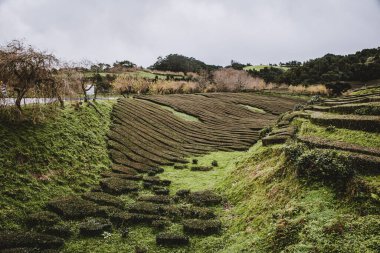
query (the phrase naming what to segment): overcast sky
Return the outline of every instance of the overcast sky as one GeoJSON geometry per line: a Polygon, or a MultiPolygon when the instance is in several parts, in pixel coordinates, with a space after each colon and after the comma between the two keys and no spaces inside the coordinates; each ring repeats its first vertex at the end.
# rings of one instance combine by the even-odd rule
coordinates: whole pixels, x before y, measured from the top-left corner
{"type": "Polygon", "coordinates": [[[194,57],[210,64],[227,65],[232,59],[245,63],[257,64],[270,62],[274,63],[296,59],[301,61],[325,55],[327,53],[344,54],[353,53],[364,48],[380,47],[380,0],[202,0],[0,0],[0,45],[14,39],[25,39],[27,43],[54,53],[61,59],[78,61],[83,59],[111,63],[117,60],[127,59],[146,67],[154,63],[158,56],[164,56],[170,53],[177,53],[194,57]]]}

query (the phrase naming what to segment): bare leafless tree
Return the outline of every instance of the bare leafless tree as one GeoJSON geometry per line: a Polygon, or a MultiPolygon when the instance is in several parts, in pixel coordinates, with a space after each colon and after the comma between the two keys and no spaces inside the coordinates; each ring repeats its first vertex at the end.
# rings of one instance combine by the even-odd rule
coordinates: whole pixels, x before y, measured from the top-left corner
{"type": "Polygon", "coordinates": [[[57,58],[53,55],[36,49],[29,45],[27,46],[21,41],[14,40],[5,46],[0,48],[0,79],[13,89],[16,94],[15,104],[19,113],[22,114],[21,102],[23,97],[31,90],[33,90],[35,95],[43,94],[51,96],[56,95],[58,90],[57,87],[58,83],[54,81],[53,72],[58,63],[57,58]]]}

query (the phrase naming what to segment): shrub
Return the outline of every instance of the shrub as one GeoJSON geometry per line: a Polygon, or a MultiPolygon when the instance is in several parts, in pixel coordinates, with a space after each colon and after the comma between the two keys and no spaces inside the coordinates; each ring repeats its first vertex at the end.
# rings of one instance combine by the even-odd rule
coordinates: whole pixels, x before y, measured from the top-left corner
{"type": "Polygon", "coordinates": [[[160,204],[170,204],[172,200],[171,199],[169,196],[159,195],[154,195],[152,196],[142,196],[138,198],[138,201],[150,202],[160,204]]]}
{"type": "Polygon", "coordinates": [[[72,236],[73,235],[73,231],[72,231],[70,226],[65,224],[60,224],[49,227],[43,230],[43,233],[46,234],[59,237],[62,238],[68,238],[72,236]]]}
{"type": "Polygon", "coordinates": [[[156,243],[159,245],[171,246],[182,245],[188,245],[189,243],[189,237],[186,236],[182,234],[172,233],[161,233],[156,236],[156,243]]]}
{"type": "Polygon", "coordinates": [[[215,160],[213,160],[211,164],[213,167],[218,167],[218,162],[215,160]]]}
{"type": "Polygon", "coordinates": [[[262,138],[266,136],[272,131],[272,127],[270,126],[268,126],[260,130],[259,135],[260,138],[262,138]]]}
{"type": "Polygon", "coordinates": [[[289,221],[285,219],[281,219],[277,224],[274,232],[269,237],[270,246],[269,244],[270,252],[281,252],[288,246],[297,243],[299,240],[299,233],[303,227],[303,222],[301,222],[289,221]]]}
{"type": "Polygon", "coordinates": [[[189,167],[186,165],[175,165],[174,168],[175,169],[179,170],[186,169],[189,167]]]}
{"type": "Polygon", "coordinates": [[[198,160],[196,159],[192,159],[192,164],[198,164],[198,160]]]}
{"type": "Polygon", "coordinates": [[[56,199],[48,202],[47,206],[49,209],[66,218],[81,218],[91,216],[91,217],[98,216],[103,216],[103,217],[107,215],[104,210],[102,210],[99,206],[92,202],[83,199],[78,197],[67,197],[62,199],[56,199]]]}
{"type": "Polygon", "coordinates": [[[221,203],[222,199],[219,195],[216,194],[211,191],[205,190],[207,191],[202,191],[190,193],[188,197],[189,197],[190,202],[194,204],[199,206],[203,206],[216,205],[221,203]]]}
{"type": "Polygon", "coordinates": [[[354,171],[347,158],[339,154],[335,151],[327,150],[318,150],[315,149],[304,152],[297,160],[297,174],[300,176],[312,181],[321,181],[326,183],[337,184],[346,183],[354,175],[354,171]]]}
{"type": "Polygon", "coordinates": [[[105,219],[102,219],[99,218],[95,219],[89,219],[79,225],[80,234],[86,236],[100,236],[104,231],[108,231],[109,233],[112,229],[112,225],[111,222],[105,219]]]}
{"type": "Polygon", "coordinates": [[[324,129],[328,132],[335,132],[336,131],[336,127],[331,125],[325,128],[327,129],[324,129]]]}
{"type": "Polygon", "coordinates": [[[148,183],[152,185],[163,186],[168,186],[172,183],[171,182],[170,180],[161,180],[159,177],[155,176],[148,176],[143,179],[144,183],[148,183]]]}
{"type": "Polygon", "coordinates": [[[156,220],[152,222],[152,226],[157,229],[161,230],[169,226],[170,224],[170,222],[166,220],[156,220]]]}
{"type": "Polygon", "coordinates": [[[90,192],[82,195],[83,198],[87,200],[92,201],[100,205],[109,206],[114,206],[119,208],[123,208],[124,206],[124,204],[122,200],[117,197],[114,196],[106,193],[100,192],[90,192]]]}
{"type": "Polygon", "coordinates": [[[158,186],[153,186],[153,189],[152,189],[155,194],[160,195],[169,195],[170,191],[168,188],[166,188],[158,186]]]}
{"type": "Polygon", "coordinates": [[[286,159],[291,162],[296,162],[299,157],[304,153],[307,148],[304,144],[298,143],[294,143],[284,146],[284,151],[286,159]]]}
{"type": "Polygon", "coordinates": [[[190,194],[190,190],[188,189],[180,189],[182,190],[178,190],[176,193],[177,196],[181,197],[185,197],[189,195],[190,194]]]}
{"type": "Polygon", "coordinates": [[[185,207],[181,208],[181,211],[184,218],[191,219],[208,219],[215,218],[216,215],[214,214],[212,210],[207,208],[201,207],[196,207],[190,206],[192,207],[185,207]]]}
{"type": "Polygon", "coordinates": [[[299,103],[295,105],[294,104],[293,111],[300,111],[304,109],[304,105],[303,105],[299,103]]]}
{"type": "Polygon", "coordinates": [[[191,171],[209,171],[213,169],[211,166],[192,166],[191,169],[191,171]]]}
{"type": "Polygon", "coordinates": [[[108,193],[118,195],[131,192],[138,191],[139,187],[137,183],[133,181],[114,177],[110,177],[112,178],[108,178],[101,180],[100,184],[103,190],[108,193]]]}
{"type": "Polygon", "coordinates": [[[185,220],[183,223],[183,228],[185,233],[203,235],[209,235],[217,233],[219,233],[221,229],[221,222],[218,220],[207,220],[191,219],[189,220],[185,220]]]}
{"type": "Polygon", "coordinates": [[[380,107],[362,107],[364,108],[356,109],[354,112],[354,114],[363,115],[380,115],[380,107]]]}
{"type": "Polygon", "coordinates": [[[311,97],[311,99],[306,103],[310,105],[316,104],[322,102],[322,99],[320,95],[315,95],[311,97]]]}
{"type": "Polygon", "coordinates": [[[27,225],[32,226],[30,227],[39,226],[50,226],[58,223],[62,220],[60,218],[57,214],[50,212],[46,211],[42,211],[30,215],[28,216],[26,221],[27,225]]]}
{"type": "Polygon", "coordinates": [[[61,248],[64,244],[64,240],[60,238],[53,236],[35,233],[29,232],[16,232],[14,231],[10,232],[2,231],[0,234],[0,249],[17,248],[28,247],[33,248],[44,249],[61,248]]]}

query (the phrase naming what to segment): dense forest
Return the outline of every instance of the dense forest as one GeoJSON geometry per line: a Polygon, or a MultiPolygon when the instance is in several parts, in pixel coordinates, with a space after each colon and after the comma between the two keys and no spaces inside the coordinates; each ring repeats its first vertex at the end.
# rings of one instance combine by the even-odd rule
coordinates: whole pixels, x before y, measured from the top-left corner
{"type": "Polygon", "coordinates": [[[265,68],[258,71],[253,69],[248,72],[253,76],[257,76],[262,78],[267,82],[271,82],[293,84],[304,84],[327,83],[339,81],[366,81],[380,78],[380,46],[379,48],[369,49],[365,49],[354,54],[345,55],[345,56],[330,54],[326,54],[325,56],[304,62],[301,66],[292,67],[286,71],[273,67],[265,68]]]}
{"type": "Polygon", "coordinates": [[[182,55],[176,54],[170,54],[163,58],[162,57],[158,57],[157,61],[150,67],[149,68],[151,69],[163,71],[182,72],[186,73],[189,72],[196,72],[198,73],[203,70],[209,71],[214,70],[220,68],[220,66],[210,65],[208,65],[205,63],[192,57],[187,57],[182,55]]]}

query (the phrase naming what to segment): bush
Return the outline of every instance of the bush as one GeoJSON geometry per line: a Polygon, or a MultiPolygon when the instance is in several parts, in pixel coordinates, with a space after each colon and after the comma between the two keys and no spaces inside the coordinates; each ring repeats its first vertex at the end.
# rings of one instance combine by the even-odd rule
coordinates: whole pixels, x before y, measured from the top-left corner
{"type": "Polygon", "coordinates": [[[299,103],[295,105],[294,104],[293,111],[300,111],[304,109],[304,105],[299,103]]]}
{"type": "Polygon", "coordinates": [[[192,219],[190,220],[185,220],[183,223],[183,228],[185,233],[203,235],[209,235],[217,233],[219,233],[221,229],[221,222],[218,220],[206,220],[192,219]]]}
{"type": "Polygon", "coordinates": [[[364,108],[356,109],[354,112],[354,114],[363,115],[380,115],[380,107],[362,107],[364,108]]]}
{"type": "Polygon", "coordinates": [[[327,129],[324,129],[328,132],[335,132],[336,131],[336,127],[331,125],[325,128],[327,129]]]}
{"type": "Polygon", "coordinates": [[[272,131],[272,127],[270,126],[268,126],[260,130],[259,135],[260,138],[262,138],[266,136],[272,131]]]}
{"type": "Polygon", "coordinates": [[[170,226],[170,222],[166,220],[157,220],[152,222],[152,227],[153,227],[159,230],[165,229],[166,227],[170,226]]]}
{"type": "Polygon", "coordinates": [[[291,162],[295,163],[300,156],[307,150],[307,148],[304,144],[298,143],[294,143],[289,145],[284,146],[284,151],[286,159],[291,162]]]}
{"type": "Polygon", "coordinates": [[[311,97],[311,99],[306,103],[310,105],[316,104],[322,102],[321,96],[319,95],[315,95],[311,97]]]}
{"type": "Polygon", "coordinates": [[[59,237],[62,238],[68,238],[72,236],[73,235],[73,231],[72,231],[70,226],[65,224],[58,224],[47,228],[43,230],[43,233],[46,234],[59,237]]]}
{"type": "Polygon", "coordinates": [[[175,169],[179,170],[186,169],[189,167],[186,165],[175,165],[174,168],[175,169]]]}
{"type": "Polygon", "coordinates": [[[31,227],[38,226],[50,226],[58,223],[62,220],[60,218],[57,214],[50,212],[46,211],[43,211],[39,212],[29,215],[26,220],[27,225],[31,227]]]}
{"type": "Polygon", "coordinates": [[[105,211],[103,210],[99,206],[92,202],[75,196],[73,197],[68,197],[61,199],[56,199],[48,202],[47,207],[51,210],[60,215],[66,218],[71,218],[76,219],[74,218],[95,217],[101,216],[103,217],[107,215],[105,211]]]}
{"type": "Polygon", "coordinates": [[[185,197],[189,195],[190,194],[190,190],[188,189],[182,189],[180,190],[179,190],[176,192],[176,196],[183,197],[185,197]]]}
{"type": "Polygon", "coordinates": [[[184,245],[188,245],[189,243],[189,237],[186,236],[182,234],[170,233],[161,233],[156,236],[156,243],[159,245],[171,246],[184,245]]]}
{"type": "Polygon", "coordinates": [[[157,186],[153,186],[153,189],[152,189],[155,194],[158,195],[169,195],[170,191],[168,188],[157,186]]]}
{"type": "Polygon", "coordinates": [[[299,233],[303,227],[303,222],[301,221],[302,222],[289,221],[285,219],[281,219],[277,224],[274,232],[269,237],[269,243],[270,241],[269,250],[271,252],[283,252],[284,249],[288,246],[297,243],[299,240],[299,233]]]}
{"type": "Polygon", "coordinates": [[[213,167],[218,167],[218,162],[215,160],[213,160],[211,164],[213,167]]]}
{"type": "Polygon", "coordinates": [[[191,169],[191,171],[209,171],[213,169],[211,166],[192,166],[191,169]]]}
{"type": "Polygon", "coordinates": [[[13,232],[15,231],[10,232],[2,231],[0,234],[0,249],[17,248],[28,247],[33,248],[44,249],[61,248],[64,244],[64,240],[60,238],[53,236],[35,233],[29,232],[13,232]]]}
{"type": "Polygon", "coordinates": [[[196,159],[192,159],[192,164],[198,164],[198,160],[196,159]]]}
{"type": "Polygon", "coordinates": [[[181,208],[182,216],[187,219],[208,219],[215,218],[216,215],[214,214],[212,210],[207,208],[201,207],[196,207],[190,206],[192,207],[185,207],[181,208]]]}
{"type": "Polygon", "coordinates": [[[347,158],[339,154],[335,151],[327,150],[320,150],[312,149],[314,150],[309,150],[304,153],[298,158],[296,163],[297,167],[297,174],[300,176],[312,181],[321,181],[326,183],[337,184],[344,184],[353,177],[354,171],[347,158]]]}
{"type": "Polygon", "coordinates": [[[188,197],[191,203],[192,203],[199,206],[208,206],[220,204],[222,200],[222,198],[218,195],[212,192],[213,191],[202,191],[190,193],[188,197]]]}
{"type": "Polygon", "coordinates": [[[101,192],[90,192],[82,195],[83,198],[90,201],[94,202],[100,205],[109,206],[114,206],[118,208],[123,208],[124,206],[124,202],[120,199],[119,198],[109,194],[101,192]]]}
{"type": "Polygon", "coordinates": [[[84,222],[79,225],[80,233],[81,235],[86,236],[100,236],[104,231],[108,231],[109,233],[112,229],[112,225],[111,222],[105,219],[101,219],[97,218],[98,219],[90,219],[84,222]]]}
{"type": "Polygon", "coordinates": [[[100,184],[103,190],[108,193],[118,195],[126,193],[138,191],[139,187],[139,185],[135,182],[130,180],[120,179],[122,178],[110,177],[112,178],[108,178],[101,180],[100,184]]]}
{"type": "Polygon", "coordinates": [[[142,196],[138,198],[138,201],[149,202],[160,204],[170,204],[172,201],[170,197],[169,196],[159,195],[154,195],[152,196],[142,196]]]}

